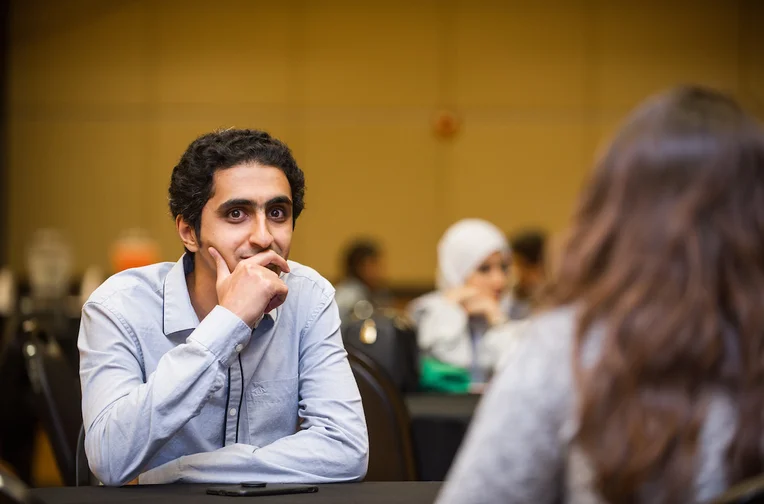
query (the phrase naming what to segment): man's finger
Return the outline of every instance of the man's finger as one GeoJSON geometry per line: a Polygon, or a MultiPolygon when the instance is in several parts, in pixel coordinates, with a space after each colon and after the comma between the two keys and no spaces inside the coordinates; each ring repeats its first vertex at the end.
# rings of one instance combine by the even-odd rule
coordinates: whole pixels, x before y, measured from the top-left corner
{"type": "MultiPolygon", "coordinates": [[[[261,252],[245,260],[246,261],[250,261],[264,267],[275,266],[278,270],[289,273],[290,269],[286,260],[273,250],[266,250],[268,251],[261,252]]],[[[270,269],[278,274],[278,271],[275,271],[273,267],[269,268],[270,269]]]]}
{"type": "Polygon", "coordinates": [[[208,251],[215,261],[217,269],[217,281],[220,281],[228,277],[231,273],[225,261],[219,253],[214,247],[209,247],[208,251]]]}
{"type": "Polygon", "coordinates": [[[263,313],[268,313],[274,309],[281,305],[286,301],[287,293],[281,293],[283,294],[278,294],[272,298],[266,307],[263,313]]]}

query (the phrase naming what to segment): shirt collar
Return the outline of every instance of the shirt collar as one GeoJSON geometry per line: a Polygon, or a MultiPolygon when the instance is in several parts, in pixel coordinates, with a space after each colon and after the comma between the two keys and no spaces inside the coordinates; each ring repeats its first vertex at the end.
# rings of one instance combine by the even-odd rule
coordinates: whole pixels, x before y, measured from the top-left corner
{"type": "Polygon", "coordinates": [[[163,313],[164,334],[168,335],[183,331],[193,330],[198,326],[199,320],[191,302],[186,279],[187,274],[193,271],[193,256],[185,253],[171,269],[165,279],[163,289],[164,306],[163,313]]]}
{"type": "MultiPolygon", "coordinates": [[[[184,254],[171,269],[165,279],[163,288],[164,292],[163,322],[164,334],[168,336],[175,333],[194,330],[199,324],[199,320],[191,302],[186,279],[187,275],[193,271],[194,267],[193,255],[184,254]]],[[[280,306],[264,316],[264,318],[270,318],[275,324],[283,307],[280,306]]],[[[283,273],[281,279],[286,280],[283,273]]]]}

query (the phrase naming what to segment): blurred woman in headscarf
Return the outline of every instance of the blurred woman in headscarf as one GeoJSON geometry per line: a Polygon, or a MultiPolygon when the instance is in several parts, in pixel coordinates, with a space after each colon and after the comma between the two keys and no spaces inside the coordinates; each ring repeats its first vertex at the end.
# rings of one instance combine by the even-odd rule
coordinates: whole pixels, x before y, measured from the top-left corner
{"type": "Polygon", "coordinates": [[[437,290],[413,301],[409,307],[409,312],[417,327],[418,344],[423,355],[450,365],[470,370],[472,383],[482,383],[488,379],[499,357],[490,341],[500,336],[497,332],[507,322],[508,308],[507,290],[509,285],[510,247],[502,231],[489,222],[478,219],[465,219],[453,224],[445,233],[437,246],[438,262],[437,290]]]}

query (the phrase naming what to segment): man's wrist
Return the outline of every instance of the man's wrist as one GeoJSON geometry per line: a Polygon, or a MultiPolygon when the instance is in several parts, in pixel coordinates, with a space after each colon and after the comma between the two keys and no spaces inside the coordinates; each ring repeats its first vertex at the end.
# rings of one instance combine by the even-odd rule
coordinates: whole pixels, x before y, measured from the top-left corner
{"type": "Polygon", "coordinates": [[[248,343],[253,330],[237,315],[223,306],[217,305],[204,319],[189,337],[189,340],[195,340],[216,355],[224,365],[228,365],[233,357],[248,343]]]}
{"type": "Polygon", "coordinates": [[[264,316],[264,314],[262,313],[254,319],[246,315],[245,310],[238,310],[234,308],[226,306],[225,304],[220,303],[216,305],[226,310],[231,313],[237,317],[245,324],[252,329],[255,329],[264,316]]]}

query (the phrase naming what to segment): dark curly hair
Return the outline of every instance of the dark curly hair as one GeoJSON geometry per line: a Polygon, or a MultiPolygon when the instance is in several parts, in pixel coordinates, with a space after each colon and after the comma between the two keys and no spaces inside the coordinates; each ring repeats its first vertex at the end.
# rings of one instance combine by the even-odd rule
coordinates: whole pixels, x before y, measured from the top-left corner
{"type": "Polygon", "coordinates": [[[218,170],[230,168],[243,163],[255,163],[280,169],[285,175],[292,191],[293,209],[293,226],[304,207],[305,181],[303,172],[298,166],[288,146],[282,142],[263,131],[248,129],[224,129],[202,135],[191,143],[172,172],[168,193],[170,210],[174,219],[179,215],[195,230],[198,238],[200,232],[202,208],[214,194],[213,175],[218,170]]]}
{"type": "Polygon", "coordinates": [[[533,229],[529,229],[514,235],[510,238],[511,249],[513,257],[520,257],[530,265],[539,266],[543,265],[544,261],[544,250],[546,242],[546,233],[540,230],[533,229]]]}

